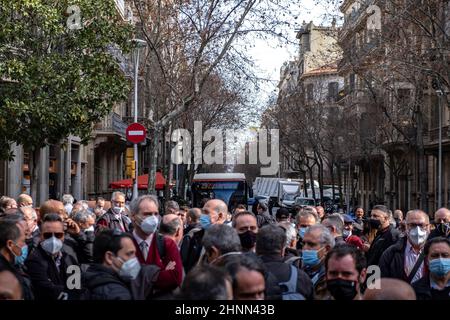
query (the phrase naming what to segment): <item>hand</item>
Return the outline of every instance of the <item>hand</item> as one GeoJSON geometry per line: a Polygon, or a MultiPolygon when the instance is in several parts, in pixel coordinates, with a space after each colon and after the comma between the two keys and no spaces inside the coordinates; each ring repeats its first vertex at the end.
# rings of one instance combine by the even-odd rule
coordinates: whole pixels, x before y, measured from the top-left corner
{"type": "Polygon", "coordinates": [[[170,261],[167,265],[165,269],[166,270],[173,270],[175,269],[176,263],[175,261],[170,261]]]}
{"type": "Polygon", "coordinates": [[[74,235],[78,235],[79,234],[81,230],[77,223],[75,223],[72,219],[68,218],[67,220],[66,218],[67,228],[67,232],[70,234],[74,235]]]}

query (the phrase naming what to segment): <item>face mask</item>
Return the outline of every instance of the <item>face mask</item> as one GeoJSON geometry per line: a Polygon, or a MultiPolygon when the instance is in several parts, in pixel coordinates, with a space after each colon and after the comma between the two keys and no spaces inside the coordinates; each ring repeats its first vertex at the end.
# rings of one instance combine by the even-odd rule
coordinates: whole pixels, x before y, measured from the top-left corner
{"type": "Polygon", "coordinates": [[[430,272],[438,277],[442,277],[446,276],[449,271],[450,273],[450,258],[439,258],[437,259],[432,260],[429,262],[429,266],[430,272]]]}
{"type": "Polygon", "coordinates": [[[48,253],[52,255],[56,254],[56,253],[60,252],[63,246],[63,242],[59,239],[53,236],[52,237],[41,242],[41,247],[48,253]]]}
{"type": "Polygon", "coordinates": [[[94,230],[95,230],[93,225],[87,228],[83,230],[86,232],[94,232],[94,230]]]}
{"type": "Polygon", "coordinates": [[[299,236],[303,239],[307,229],[306,227],[303,227],[299,228],[299,236]]]}
{"type": "Polygon", "coordinates": [[[450,223],[438,223],[437,225],[436,223],[436,228],[442,235],[446,237],[447,236],[450,234],[450,223]]]}
{"type": "Polygon", "coordinates": [[[352,232],[353,231],[344,229],[343,232],[343,238],[345,239],[349,237],[350,235],[351,237],[352,232]]]}
{"type": "Polygon", "coordinates": [[[356,283],[354,281],[348,280],[338,279],[334,279],[332,280],[328,280],[326,281],[328,290],[335,300],[353,300],[355,297],[357,293],[356,287],[356,283]]]}
{"type": "Polygon", "coordinates": [[[143,232],[149,235],[154,233],[156,230],[157,229],[159,220],[158,219],[155,215],[151,215],[143,220],[140,226],[143,232]]]}
{"type": "Polygon", "coordinates": [[[408,236],[412,244],[417,246],[425,243],[428,235],[427,232],[427,231],[422,230],[419,226],[416,227],[412,229],[408,232],[408,236]]]}
{"type": "Polygon", "coordinates": [[[120,277],[135,279],[139,273],[141,268],[141,266],[137,258],[136,257],[131,259],[130,259],[123,263],[119,272],[120,277]]]}
{"type": "Polygon", "coordinates": [[[370,218],[369,221],[370,226],[373,230],[374,229],[378,230],[380,228],[381,224],[380,220],[372,218],[370,218]]]}
{"type": "Polygon", "coordinates": [[[239,236],[241,243],[242,248],[246,249],[250,249],[253,248],[256,242],[257,233],[256,235],[256,233],[249,230],[246,231],[246,232],[239,234],[239,236]]]}
{"type": "Polygon", "coordinates": [[[15,256],[15,264],[18,265],[23,265],[28,255],[28,246],[26,245],[21,248],[21,255],[19,256],[15,256]]]}
{"type": "Polygon", "coordinates": [[[203,229],[207,230],[211,225],[211,221],[209,215],[203,214],[200,217],[200,223],[203,229]]]}
{"type": "Polygon", "coordinates": [[[116,214],[121,214],[123,212],[124,208],[122,207],[114,207],[113,210],[116,214]]]}
{"type": "Polygon", "coordinates": [[[316,250],[302,250],[302,257],[303,263],[305,266],[312,267],[318,265],[320,262],[318,255],[319,250],[323,249],[321,248],[322,249],[316,250]]]}

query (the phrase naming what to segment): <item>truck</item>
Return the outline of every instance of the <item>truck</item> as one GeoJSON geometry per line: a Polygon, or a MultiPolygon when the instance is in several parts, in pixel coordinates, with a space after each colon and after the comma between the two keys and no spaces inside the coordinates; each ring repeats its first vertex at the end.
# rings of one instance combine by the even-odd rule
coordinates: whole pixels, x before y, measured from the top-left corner
{"type": "Polygon", "coordinates": [[[294,181],[290,179],[282,178],[275,178],[257,177],[253,185],[253,190],[254,196],[263,196],[267,197],[277,206],[281,207],[285,207],[289,209],[293,206],[295,199],[301,192],[301,185],[299,181],[294,181]]]}

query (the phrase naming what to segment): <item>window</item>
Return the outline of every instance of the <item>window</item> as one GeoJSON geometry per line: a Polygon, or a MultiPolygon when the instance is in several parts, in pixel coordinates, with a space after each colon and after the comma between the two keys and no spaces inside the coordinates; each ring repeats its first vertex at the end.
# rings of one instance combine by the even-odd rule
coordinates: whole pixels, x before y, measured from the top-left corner
{"type": "Polygon", "coordinates": [[[305,33],[303,36],[303,44],[304,52],[307,52],[311,50],[310,41],[310,35],[309,33],[305,33]]]}
{"type": "Polygon", "coordinates": [[[327,100],[330,102],[336,102],[338,94],[338,82],[332,82],[328,83],[328,95],[327,100]]]}

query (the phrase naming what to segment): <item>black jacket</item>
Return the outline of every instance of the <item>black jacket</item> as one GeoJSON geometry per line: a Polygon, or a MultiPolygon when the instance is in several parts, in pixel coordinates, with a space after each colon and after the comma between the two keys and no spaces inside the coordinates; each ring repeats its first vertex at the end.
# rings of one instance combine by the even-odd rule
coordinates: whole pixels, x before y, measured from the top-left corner
{"type": "Polygon", "coordinates": [[[21,268],[15,266],[8,261],[6,259],[1,253],[0,255],[0,267],[4,269],[8,270],[15,275],[20,284],[22,288],[23,298],[25,300],[34,300],[34,297],[32,289],[31,281],[21,268]]]}
{"type": "Polygon", "coordinates": [[[442,290],[438,290],[431,288],[430,279],[429,275],[426,275],[419,280],[413,283],[412,286],[416,294],[417,300],[450,300],[450,285],[442,290]]]}
{"type": "MultiPolygon", "coordinates": [[[[271,273],[274,277],[275,281],[266,283],[266,287],[267,295],[273,297],[279,296],[280,300],[282,292],[280,286],[277,284],[279,283],[288,281],[290,276],[291,271],[290,268],[291,264],[285,263],[283,261],[284,257],[273,255],[264,255],[260,257],[264,265],[267,272],[271,273]]],[[[313,300],[313,288],[312,283],[308,275],[302,270],[298,270],[297,290],[308,300],[313,300]]]]}
{"type": "MultiPolygon", "coordinates": [[[[446,237],[445,236],[440,230],[437,229],[435,229],[431,231],[429,235],[427,240],[428,240],[438,237],[446,237]]],[[[450,238],[450,234],[446,236],[447,238],[450,238]]]]}
{"type": "Polygon", "coordinates": [[[201,253],[203,246],[202,241],[205,232],[204,228],[197,231],[196,232],[193,228],[189,233],[184,236],[181,245],[180,249],[180,253],[184,269],[186,274],[198,263],[201,253]]]}
{"type": "Polygon", "coordinates": [[[67,273],[69,265],[78,265],[78,261],[75,254],[71,248],[64,244],[64,245],[61,251],[62,257],[61,255],[59,270],[57,267],[54,258],[46,252],[45,252],[40,245],[36,250],[35,249],[25,263],[33,285],[36,300],[54,300],[61,299],[61,294],[64,292],[68,293],[69,299],[73,297],[71,293],[76,293],[75,290],[68,290],[67,285],[67,279],[70,273],[67,273]]]}
{"type": "Polygon", "coordinates": [[[381,278],[394,278],[406,281],[408,277],[405,273],[404,268],[405,253],[405,249],[407,244],[407,236],[400,238],[398,242],[388,248],[382,255],[379,262],[379,266],[381,271],[381,278]]]}
{"type": "Polygon", "coordinates": [[[123,281],[114,271],[100,264],[92,264],[82,276],[82,287],[88,289],[89,293],[89,300],[132,300],[132,296],[128,284],[123,281]]]}
{"type": "Polygon", "coordinates": [[[31,238],[27,239],[26,238],[26,243],[28,246],[28,255],[29,255],[38,247],[40,240],[40,231],[38,227],[31,235],[31,238]]]}
{"type": "Polygon", "coordinates": [[[391,225],[383,231],[378,231],[373,241],[367,254],[367,266],[374,265],[378,265],[381,257],[384,251],[399,240],[400,232],[391,225]]]}

